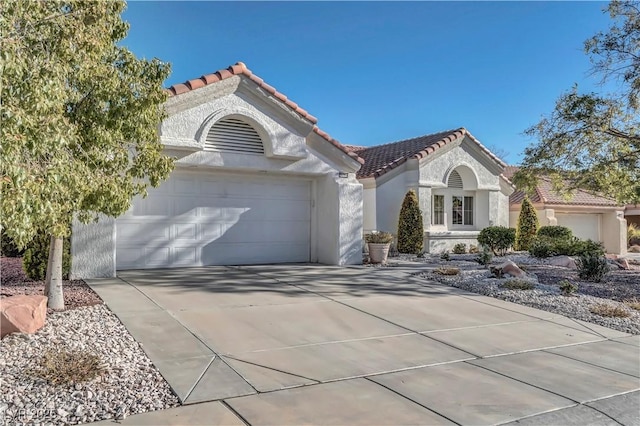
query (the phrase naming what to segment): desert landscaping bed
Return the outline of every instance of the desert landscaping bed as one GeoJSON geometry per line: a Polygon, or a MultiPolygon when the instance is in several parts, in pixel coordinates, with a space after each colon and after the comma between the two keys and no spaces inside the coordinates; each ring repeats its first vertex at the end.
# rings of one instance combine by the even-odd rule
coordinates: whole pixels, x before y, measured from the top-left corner
{"type": "Polygon", "coordinates": [[[503,287],[511,278],[495,278],[488,269],[474,261],[477,255],[468,254],[462,255],[451,254],[449,261],[441,259],[440,255],[427,255],[423,258],[403,255],[398,259],[420,262],[430,265],[416,274],[417,276],[472,292],[532,307],[593,323],[624,332],[640,335],[640,304],[640,266],[632,263],[630,270],[622,270],[613,265],[611,271],[602,282],[598,283],[581,280],[575,270],[563,267],[550,265],[550,259],[537,259],[523,253],[515,253],[506,256],[494,258],[490,266],[497,266],[509,259],[521,266],[528,276],[527,280],[533,284],[532,289],[526,290],[516,290],[503,287]],[[571,295],[563,295],[560,289],[560,284],[564,279],[577,286],[576,292],[571,295]],[[449,275],[441,273],[452,268],[458,269],[460,273],[449,275]]]}
{"type": "MultiPolygon", "coordinates": [[[[0,347],[0,408],[5,412],[0,417],[5,425],[28,424],[77,424],[108,419],[122,419],[128,415],[177,406],[178,399],[141,348],[118,319],[83,281],[65,281],[64,288],[67,310],[60,312],[48,312],[45,326],[34,334],[11,334],[2,339],[0,347]],[[78,356],[96,361],[87,364],[86,370],[93,378],[89,380],[67,381],[68,377],[83,371],[81,363],[66,373],[55,362],[61,359],[61,354],[78,356]],[[46,355],[48,364],[43,362],[46,355]]],[[[2,258],[1,297],[22,294],[43,294],[43,282],[30,281],[24,276],[18,258],[2,258]]]]}

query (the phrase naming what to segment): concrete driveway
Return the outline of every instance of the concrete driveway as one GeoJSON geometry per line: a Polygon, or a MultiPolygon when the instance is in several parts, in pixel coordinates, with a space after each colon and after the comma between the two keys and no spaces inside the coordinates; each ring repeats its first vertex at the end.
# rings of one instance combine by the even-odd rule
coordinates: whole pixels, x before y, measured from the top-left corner
{"type": "Polygon", "coordinates": [[[184,407],[129,417],[124,424],[457,424],[615,424],[640,425],[640,337],[411,277],[417,265],[388,268],[336,267],[312,265],[275,265],[271,266],[216,267],[120,272],[119,278],[87,281],[139,342],[183,402],[184,407]]]}

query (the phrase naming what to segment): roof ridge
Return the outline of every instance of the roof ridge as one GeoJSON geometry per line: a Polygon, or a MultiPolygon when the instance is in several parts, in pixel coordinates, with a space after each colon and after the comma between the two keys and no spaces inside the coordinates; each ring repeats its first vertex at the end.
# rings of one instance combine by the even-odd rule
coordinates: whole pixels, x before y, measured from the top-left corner
{"type": "Polygon", "coordinates": [[[448,130],[426,134],[420,136],[388,142],[383,144],[369,146],[365,146],[364,149],[369,149],[381,147],[385,147],[390,145],[402,143],[407,142],[418,139],[424,138],[441,134],[452,134],[460,130],[465,128],[460,126],[460,128],[448,130]]]}
{"type": "Polygon", "coordinates": [[[290,108],[299,115],[313,124],[313,131],[339,149],[344,153],[361,164],[364,164],[364,160],[355,153],[346,149],[345,146],[325,132],[319,129],[316,124],[318,119],[289,99],[285,95],[266,83],[263,79],[254,74],[243,62],[238,61],[236,64],[232,65],[225,69],[221,69],[212,73],[204,75],[198,78],[189,80],[182,83],[175,84],[166,89],[170,97],[177,96],[223,80],[238,75],[244,75],[267,92],[290,108]]]}

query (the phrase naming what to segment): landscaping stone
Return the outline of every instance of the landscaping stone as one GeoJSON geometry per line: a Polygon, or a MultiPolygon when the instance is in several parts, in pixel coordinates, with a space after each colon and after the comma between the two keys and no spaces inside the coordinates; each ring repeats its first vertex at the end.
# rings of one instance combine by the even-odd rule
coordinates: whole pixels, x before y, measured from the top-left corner
{"type": "Polygon", "coordinates": [[[496,270],[501,271],[503,275],[509,275],[516,278],[526,278],[527,274],[512,261],[508,260],[497,267],[492,267],[492,272],[496,270]]]}
{"type": "Polygon", "coordinates": [[[577,267],[576,263],[574,259],[568,256],[557,256],[549,259],[549,265],[567,268],[575,270],[577,267]]]}
{"type": "Polygon", "coordinates": [[[47,311],[47,297],[36,295],[19,295],[0,299],[0,335],[3,337],[11,333],[33,333],[42,328],[45,322],[47,311]]]}

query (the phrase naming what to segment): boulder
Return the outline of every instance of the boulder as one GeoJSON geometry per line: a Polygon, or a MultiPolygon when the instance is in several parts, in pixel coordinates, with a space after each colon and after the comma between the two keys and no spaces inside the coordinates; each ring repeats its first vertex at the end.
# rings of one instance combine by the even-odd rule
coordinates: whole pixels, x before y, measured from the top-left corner
{"type": "Polygon", "coordinates": [[[574,259],[568,256],[558,256],[551,258],[549,261],[549,265],[554,266],[562,267],[572,269],[577,269],[577,265],[574,259]]]}
{"type": "Polygon", "coordinates": [[[490,268],[491,272],[498,277],[505,275],[509,275],[513,277],[520,278],[526,278],[527,274],[521,269],[511,260],[507,260],[507,261],[500,265],[499,266],[490,268]]]}
{"type": "Polygon", "coordinates": [[[47,297],[39,295],[17,295],[0,299],[0,337],[16,332],[25,333],[33,333],[40,329],[44,324],[46,318],[47,308],[47,297]]]}

